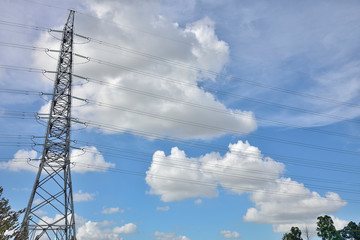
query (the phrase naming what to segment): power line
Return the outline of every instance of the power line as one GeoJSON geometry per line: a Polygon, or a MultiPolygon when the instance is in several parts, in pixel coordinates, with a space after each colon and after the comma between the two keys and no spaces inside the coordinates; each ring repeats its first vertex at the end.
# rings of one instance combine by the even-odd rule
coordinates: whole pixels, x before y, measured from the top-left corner
{"type": "MultiPolygon", "coordinates": [[[[96,105],[100,107],[105,107],[117,110],[124,111],[156,118],[174,122],[182,123],[196,126],[205,127],[216,128],[213,126],[209,126],[205,124],[192,122],[169,117],[137,110],[123,106],[106,103],[89,99],[75,98],[78,100],[86,102],[88,104],[92,104],[96,105]]],[[[264,118],[260,118],[261,121],[266,121],[276,123],[283,126],[290,127],[307,131],[324,134],[347,138],[360,139],[360,136],[353,135],[341,133],[322,130],[318,129],[306,128],[300,126],[288,124],[282,122],[269,120],[264,118]]],[[[192,104],[189,102],[185,102],[186,105],[190,105],[194,107],[197,107],[211,111],[225,113],[223,114],[242,116],[240,117],[252,119],[254,117],[247,115],[249,114],[237,113],[229,112],[227,111],[205,106],[204,105],[192,104]]],[[[224,129],[218,128],[219,130],[223,130],[226,132],[230,129],[224,129]]],[[[180,100],[178,100],[177,103],[184,103],[180,100]]],[[[255,118],[258,120],[258,117],[255,118]]]]}
{"type": "MultiPolygon", "coordinates": [[[[100,170],[104,171],[108,171],[125,174],[139,176],[143,177],[146,176],[145,173],[126,170],[112,167],[106,167],[98,165],[82,163],[77,163],[77,164],[87,168],[100,170]]],[[[201,185],[211,187],[218,187],[217,183],[206,182],[180,178],[158,175],[150,174],[146,174],[151,177],[169,181],[181,182],[184,183],[201,185]]],[[[287,193],[277,192],[263,189],[261,190],[272,195],[280,195],[298,197],[300,198],[308,196],[303,194],[287,193]]],[[[240,187],[228,184],[220,184],[225,188],[233,189],[234,190],[238,190],[250,193],[256,191],[254,192],[258,191],[251,188],[240,187]]],[[[338,201],[342,202],[346,200],[346,201],[354,203],[360,203],[359,199],[346,199],[342,200],[328,199],[330,201],[338,201]]],[[[322,197],[312,196],[313,198],[322,199],[322,197]]]]}
{"type": "MultiPolygon", "coordinates": [[[[261,152],[265,155],[270,155],[283,162],[293,165],[297,165],[309,168],[315,168],[332,171],[358,174],[360,170],[360,166],[350,165],[348,164],[332,163],[315,159],[308,159],[290,156],[286,156],[267,152],[261,152]]],[[[227,147],[219,145],[213,144],[207,144],[185,141],[181,141],[177,139],[163,139],[159,138],[160,141],[169,141],[188,146],[210,150],[215,150],[223,152],[230,151],[227,147]]],[[[104,149],[118,151],[126,153],[142,155],[148,157],[152,157],[152,153],[147,153],[131,150],[111,147],[103,145],[96,143],[92,143],[84,141],[77,140],[73,142],[76,144],[80,143],[87,146],[93,145],[104,149]]],[[[233,149],[232,154],[242,157],[258,159],[259,157],[258,153],[250,152],[245,153],[233,149]]],[[[39,138],[35,136],[31,135],[32,142],[31,147],[42,146],[42,144],[35,143],[34,139],[39,138]]],[[[23,139],[18,135],[13,135],[12,138],[18,138],[23,139]]],[[[82,149],[84,148],[75,147],[73,144],[72,149],[82,149]]],[[[6,134],[4,138],[11,135],[6,134]]],[[[233,170],[237,170],[234,167],[233,170]]]]}
{"type": "MultiPolygon", "coordinates": [[[[122,153],[116,153],[101,151],[100,153],[94,150],[89,149],[83,147],[84,153],[89,152],[95,154],[104,156],[108,156],[149,164],[153,164],[167,166],[173,168],[187,169],[197,171],[197,170],[192,167],[182,164],[198,163],[190,158],[189,159],[180,158],[171,156],[157,157],[163,159],[161,160],[168,159],[174,161],[170,163],[166,161],[165,162],[161,162],[154,160],[152,155],[135,151],[128,151],[141,156],[149,157],[153,161],[149,161],[148,158],[142,158],[135,156],[130,155],[126,155],[122,153]]],[[[215,170],[223,167],[218,164],[212,164],[206,163],[206,167],[209,169],[201,168],[201,171],[216,175],[234,177],[242,177],[245,179],[251,179],[255,181],[265,181],[269,180],[273,181],[275,176],[277,179],[282,173],[273,173],[266,171],[262,170],[248,169],[237,166],[232,166],[231,168],[232,174],[230,174],[215,170]],[[260,174],[256,178],[252,176],[254,174],[260,174]],[[248,175],[243,175],[244,172],[250,174],[248,175]],[[242,174],[237,173],[239,172],[243,172],[242,174]]],[[[345,185],[356,186],[360,186],[360,182],[347,182],[329,179],[311,177],[311,178],[308,177],[292,175],[304,179],[309,179],[312,181],[328,183],[345,185]]],[[[242,154],[239,152],[231,152],[235,155],[249,157],[249,154],[242,154]]],[[[357,172],[359,170],[353,169],[357,172]]],[[[320,186],[318,185],[311,185],[314,186],[320,186]]],[[[260,160],[263,161],[263,159],[260,160]]]]}
{"type": "MultiPolygon", "coordinates": [[[[152,174],[127,170],[113,167],[104,167],[103,165],[99,165],[91,164],[83,162],[76,162],[72,161],[75,166],[80,166],[85,168],[98,170],[103,171],[108,171],[123,174],[138,176],[142,177],[147,176],[154,178],[163,179],[161,180],[180,182],[184,183],[201,185],[216,188],[220,185],[225,188],[242,191],[248,193],[256,192],[257,190],[253,188],[240,187],[232,184],[227,184],[210,182],[187,179],[182,178],[165,176],[156,174],[152,174]]],[[[261,191],[263,191],[272,195],[278,195],[298,197],[307,197],[308,195],[292,193],[274,192],[274,191],[262,189],[261,191]]],[[[356,199],[344,199],[340,200],[332,199],[326,199],[332,201],[339,201],[341,202],[345,201],[355,203],[360,203],[360,201],[356,199]]],[[[349,189],[345,190],[336,188],[337,191],[347,193],[359,194],[357,191],[349,189]]],[[[325,189],[329,191],[329,189],[322,186],[313,185],[312,187],[320,189],[325,189]]],[[[28,161],[30,159],[20,158],[14,159],[19,161],[17,162],[22,162],[19,160],[24,160],[28,161]]],[[[323,199],[323,197],[319,196],[314,198],[323,199]]],[[[290,185],[295,184],[285,183],[290,185]]],[[[334,189],[332,187],[331,191],[334,189]]]]}
{"type": "MultiPolygon", "coordinates": [[[[331,114],[322,113],[315,111],[287,105],[266,101],[259,99],[253,98],[232,93],[231,92],[221,91],[217,89],[208,87],[201,87],[206,91],[235,98],[252,102],[266,105],[284,109],[315,115],[328,118],[331,118],[343,121],[349,121],[353,122],[360,123],[359,121],[340,116],[335,115],[331,114]]],[[[198,85],[193,83],[188,82],[180,81],[176,79],[165,77],[152,73],[143,71],[128,67],[118,64],[109,62],[94,58],[87,57],[77,54],[73,55],[84,58],[90,61],[96,62],[96,63],[116,68],[154,78],[181,85],[198,89],[198,85]]],[[[11,66],[5,65],[0,65],[0,68],[7,68],[11,69],[11,66]]],[[[37,49],[31,49],[35,47],[28,46],[28,49],[33,50],[39,50],[37,49]]],[[[15,67],[14,66],[13,70],[21,70],[21,68],[15,67]]],[[[51,51],[56,51],[54,50],[50,50],[43,48],[46,52],[51,51]]],[[[52,71],[46,71],[50,73],[55,73],[52,71]]],[[[12,46],[9,42],[7,46],[12,46]]],[[[17,47],[15,44],[13,47],[17,47]]]]}
{"type": "MultiPolygon", "coordinates": [[[[266,101],[260,99],[252,98],[228,92],[218,90],[218,89],[206,87],[201,87],[206,91],[216,93],[216,94],[228,96],[257,103],[263,104],[280,108],[299,112],[308,113],[314,115],[341,120],[350,120],[347,118],[331,114],[321,113],[314,111],[297,107],[266,101]]],[[[161,76],[156,74],[143,71],[132,68],[118,64],[113,63],[93,58],[86,58],[92,61],[104,65],[120,69],[131,72],[149,77],[158,79],[177,84],[194,88],[199,88],[196,84],[180,81],[172,78],[166,77],[161,76]]],[[[360,122],[355,120],[354,120],[356,122],[360,122]]]]}
{"type": "MultiPolygon", "coordinates": [[[[329,103],[351,107],[360,108],[360,104],[354,103],[349,102],[339,101],[332,99],[291,90],[272,86],[249,80],[233,76],[223,74],[206,69],[198,67],[184,63],[161,57],[129,48],[123,47],[119,45],[110,43],[100,40],[78,34],[75,34],[78,36],[94,42],[98,44],[110,47],[151,59],[165,63],[192,70],[204,72],[211,75],[241,82],[251,85],[271,90],[285,93],[318,100],[329,103]]],[[[41,51],[43,50],[47,52],[49,51],[49,49],[30,46],[1,42],[0,41],[0,45],[11,47],[16,47],[31,50],[41,51]]],[[[114,67],[116,64],[118,68],[127,68],[124,66],[120,65],[93,58],[85,57],[86,58],[98,63],[114,67]]],[[[216,90],[209,88],[214,92],[219,93],[217,89],[216,90]]],[[[141,74],[146,75],[146,72],[142,72],[141,74]]],[[[76,55],[80,57],[84,57],[80,55],[76,55]]],[[[136,71],[133,68],[132,71],[136,71]]],[[[157,78],[161,76],[158,75],[157,78]]]]}
{"type": "Polygon", "coordinates": [[[129,53],[154,60],[164,63],[192,70],[203,72],[214,76],[221,77],[225,79],[229,79],[255,86],[271,90],[285,93],[299,96],[313,99],[318,100],[329,103],[351,107],[359,108],[360,104],[348,102],[339,101],[332,99],[314,95],[304,93],[292,90],[276,87],[245,79],[234,76],[227,75],[217,72],[199,67],[170,59],[154,55],[129,48],[124,47],[117,44],[109,43],[102,40],[95,39],[91,37],[88,37],[77,34],[77,36],[82,37],[98,44],[113,48],[129,53]]]}
{"type": "Polygon", "coordinates": [[[43,27],[42,27],[31,25],[24,24],[20,23],[10,22],[11,21],[0,20],[0,24],[3,25],[14,27],[23,28],[32,30],[43,31],[47,31],[51,29],[43,27]]]}
{"type": "MultiPolygon", "coordinates": [[[[341,149],[328,147],[319,145],[309,144],[301,142],[286,140],[278,138],[271,137],[258,134],[250,133],[248,136],[273,142],[276,142],[289,145],[314,149],[325,151],[334,152],[345,154],[356,155],[360,155],[360,153],[355,151],[341,149]]],[[[111,129],[112,131],[125,132],[131,132],[135,134],[147,137],[153,137],[162,139],[164,138],[168,139],[172,139],[180,140],[176,138],[160,135],[156,133],[152,133],[139,130],[127,128],[100,123],[99,122],[82,120],[78,119],[77,121],[83,124],[96,127],[102,129],[111,129]]],[[[42,114],[38,114],[33,112],[10,112],[2,115],[1,117],[28,119],[36,115],[41,118],[46,119],[46,117],[41,117],[42,114]]],[[[184,124],[191,124],[198,127],[202,127],[218,131],[229,131],[240,134],[244,134],[244,132],[228,129],[216,128],[211,126],[188,122],[186,121],[176,121],[167,117],[166,120],[184,124]]],[[[158,117],[151,114],[138,111],[133,111],[131,112],[145,116],[158,117]]],[[[161,117],[157,118],[165,119],[166,118],[161,117]]]]}
{"type": "Polygon", "coordinates": [[[19,48],[22,49],[38,51],[45,51],[49,49],[39,47],[26,45],[10,43],[6,42],[0,42],[0,46],[11,47],[19,48]]]}
{"type": "MultiPolygon", "coordinates": [[[[217,176],[217,177],[221,176],[226,177],[249,180],[253,182],[273,182],[276,180],[272,177],[280,178],[280,174],[270,173],[265,171],[250,169],[245,169],[236,167],[232,167],[233,172],[240,171],[251,174],[256,173],[262,175],[255,177],[251,175],[242,174],[236,173],[231,174],[214,170],[210,168],[201,168],[201,172],[207,174],[212,174],[217,176]],[[264,177],[264,175],[270,176],[270,178],[264,177]]],[[[85,152],[89,152],[95,154],[105,156],[110,156],[115,157],[119,159],[125,160],[129,160],[148,164],[152,164],[164,166],[177,169],[183,169],[197,172],[199,170],[189,166],[183,165],[180,163],[187,163],[185,159],[181,159],[172,157],[169,159],[174,160],[176,160],[176,163],[159,162],[154,160],[150,161],[146,159],[130,156],[119,154],[110,153],[93,151],[89,149],[85,149],[85,152]]],[[[312,184],[307,184],[307,187],[329,190],[329,187],[333,191],[349,193],[360,194],[359,192],[351,189],[337,188],[322,185],[312,184]]],[[[360,183],[340,182],[335,180],[319,178],[311,178],[312,181],[322,182],[335,184],[355,186],[359,186],[360,183]]],[[[29,158],[0,158],[0,161],[5,161],[9,159],[15,160],[18,162],[22,162],[19,160],[29,160],[29,158]]],[[[213,167],[211,168],[219,167],[218,165],[210,164],[206,164],[206,167],[213,167]]],[[[73,164],[78,164],[79,162],[74,160],[73,156],[73,164]]],[[[89,165],[94,165],[84,162],[80,162],[89,165]]],[[[294,183],[286,183],[289,185],[294,185],[294,183]]],[[[299,176],[301,178],[306,179],[306,177],[299,176]]],[[[170,157],[164,157],[166,160],[170,157]]]]}
{"type": "MultiPolygon", "coordinates": [[[[277,160],[279,159],[286,163],[297,165],[305,166],[311,168],[316,168],[324,170],[341,171],[349,173],[359,173],[360,169],[360,166],[352,165],[341,163],[332,163],[315,159],[308,159],[296,157],[280,155],[262,151],[261,153],[265,155],[269,155],[274,156],[277,160]]],[[[111,147],[106,145],[85,141],[78,140],[75,142],[88,146],[94,146],[98,147],[102,149],[118,151],[133,154],[137,154],[148,157],[152,157],[153,153],[149,153],[141,152],[135,150],[131,150],[120,148],[111,147]]],[[[171,141],[175,142],[193,147],[205,149],[215,150],[223,152],[227,152],[229,151],[228,147],[223,146],[214,144],[202,144],[191,142],[183,142],[171,141]]],[[[240,151],[234,150],[231,153],[240,157],[252,158],[259,159],[259,154],[251,152],[244,153],[240,151]]],[[[167,141],[161,139],[159,141],[167,141]]],[[[235,166],[234,170],[238,170],[235,166]]]]}
{"type": "MultiPolygon", "coordinates": [[[[36,48],[31,50],[47,50],[45,48],[36,48]]],[[[27,49],[26,46],[23,45],[17,45],[17,47],[24,48],[27,49]]],[[[30,71],[33,71],[32,69],[30,71]]],[[[31,49],[31,48],[30,49],[31,49]]],[[[18,69],[18,68],[17,68],[18,69]]]]}
{"type": "MultiPolygon", "coordinates": [[[[117,44],[110,43],[90,37],[88,37],[77,34],[77,36],[85,38],[99,44],[117,49],[133,54],[163,62],[165,63],[179,66],[194,70],[199,71],[205,72],[212,75],[242,82],[251,85],[272,90],[304,97],[319,100],[325,102],[352,107],[360,108],[359,104],[348,102],[338,101],[333,99],[322,97],[316,95],[308,94],[292,90],[276,87],[253,81],[237,77],[227,75],[216,72],[202,68],[179,62],[147,53],[132,49],[123,47],[117,44]]],[[[44,29],[46,28],[22,24],[5,21],[0,21],[0,23],[6,24],[12,26],[16,26],[28,28],[37,30],[40,29],[44,29]]],[[[39,4],[44,5],[48,7],[58,7],[51,5],[42,3],[34,1],[29,1],[39,4]]],[[[78,13],[98,18],[98,17],[87,14],[77,11],[78,13]]],[[[158,35],[155,36],[159,37],[158,35]]]]}
{"type": "MultiPolygon", "coordinates": [[[[220,109],[182,100],[160,95],[131,88],[120,85],[111,84],[103,81],[90,78],[81,77],[83,79],[85,79],[90,82],[108,86],[113,87],[130,92],[147,96],[154,98],[161,99],[186,105],[225,114],[230,115],[238,115],[245,118],[253,118],[245,114],[229,112],[228,110],[220,109]]],[[[256,116],[256,119],[261,121],[274,123],[278,125],[299,129],[307,131],[343,137],[350,138],[359,139],[359,136],[322,130],[318,129],[308,128],[301,126],[296,125],[268,119],[256,116]]],[[[8,66],[4,65],[0,65],[0,67],[11,69],[28,71],[45,73],[47,72],[52,73],[52,71],[48,71],[39,69],[35,69],[19,67],[8,66]]],[[[83,99],[77,98],[79,100],[92,103],[99,106],[107,106],[113,108],[124,109],[124,107],[99,102],[87,99],[83,99]]],[[[26,95],[30,94],[34,94],[34,92],[21,90],[4,89],[0,89],[0,92],[15,93],[21,94],[23,91],[26,95]]],[[[38,95],[43,95],[43,93],[39,92],[38,95]]],[[[75,77],[80,77],[80,76],[75,75],[75,77]]]]}
{"type": "MultiPolygon", "coordinates": [[[[277,138],[259,135],[257,134],[248,134],[248,136],[274,142],[277,142],[290,145],[309,148],[326,151],[354,155],[360,155],[360,153],[355,151],[346,150],[334,148],[327,147],[318,145],[308,144],[300,142],[291,141],[277,138]]],[[[153,138],[157,138],[171,140],[171,139],[180,140],[179,138],[170,137],[162,135],[156,133],[152,133],[140,130],[125,128],[120,127],[108,124],[105,124],[93,121],[88,121],[79,119],[79,121],[90,126],[94,126],[98,128],[121,132],[131,132],[131,133],[147,137],[153,138]]]]}
{"type": "Polygon", "coordinates": [[[33,68],[19,66],[9,65],[0,65],[0,68],[9,70],[24,71],[29,72],[46,73],[47,71],[43,69],[33,68]]]}
{"type": "MultiPolygon", "coordinates": [[[[66,10],[68,13],[69,9],[68,8],[60,7],[61,6],[56,6],[53,4],[45,3],[37,1],[31,0],[24,0],[22,1],[34,3],[40,5],[46,6],[46,7],[58,9],[62,10],[66,10]]],[[[74,10],[72,10],[75,12],[78,12],[74,10]]]]}
{"type": "MultiPolygon", "coordinates": [[[[173,168],[189,170],[194,171],[198,171],[197,169],[179,164],[169,164],[165,162],[161,162],[155,161],[150,162],[146,160],[137,158],[129,158],[129,156],[123,156],[118,154],[108,153],[101,153],[105,156],[109,156],[123,157],[120,159],[126,159],[141,162],[154,164],[159,165],[167,166],[173,168]]],[[[215,174],[213,175],[220,176],[231,177],[249,180],[254,181],[267,181],[272,182],[276,180],[272,178],[252,177],[248,175],[236,174],[228,174],[221,172],[215,171],[212,169],[201,169],[201,173],[215,174]]],[[[338,188],[330,187],[332,192],[333,191],[348,193],[352,193],[359,194],[357,191],[349,189],[338,188]]],[[[95,168],[100,167],[93,164],[82,162],[73,161],[74,165],[80,164],[84,165],[90,168],[95,168]]],[[[329,186],[318,185],[310,184],[312,185],[307,184],[307,187],[311,187],[313,188],[329,190],[329,186]]],[[[24,159],[28,161],[30,158],[15,158],[11,160],[16,160],[16,162],[22,162],[18,160],[24,159]]],[[[253,172],[255,170],[246,169],[241,169],[242,171],[253,172]]],[[[233,185],[228,185],[226,186],[232,189],[237,186],[233,185]]],[[[99,154],[98,152],[89,150],[85,151],[91,152],[95,154],[99,154]]],[[[318,181],[325,180],[320,178],[312,178],[312,180],[315,179],[318,181]]],[[[271,174],[267,173],[267,174],[279,177],[279,174],[271,174]]],[[[358,186],[360,183],[350,184],[358,186]]],[[[178,161],[185,162],[180,159],[176,159],[178,161]]],[[[326,179],[326,183],[330,181],[330,179],[326,179]]],[[[292,185],[295,183],[287,183],[286,184],[292,185]]],[[[104,167],[104,170],[107,170],[109,168],[104,167]]],[[[1,158],[0,162],[1,161],[6,158],[1,158]]],[[[344,182],[338,183],[339,184],[344,184],[344,182]]],[[[261,173],[263,171],[256,171],[261,173]]],[[[171,159],[174,160],[173,156],[171,159]]],[[[237,170],[236,169],[231,170],[237,170]]]]}
{"type": "MultiPolygon", "coordinates": [[[[303,166],[309,168],[316,168],[324,170],[328,170],[332,171],[358,174],[360,170],[360,166],[336,163],[332,163],[313,159],[307,159],[296,157],[280,155],[262,151],[261,153],[265,155],[272,156],[277,159],[288,164],[303,166]]],[[[226,147],[213,144],[204,144],[186,141],[180,141],[177,139],[158,139],[161,141],[169,141],[184,145],[189,145],[187,146],[193,147],[200,148],[208,150],[212,150],[216,149],[217,150],[226,152],[230,150],[226,147]]],[[[240,157],[253,158],[258,159],[259,155],[257,153],[251,152],[244,153],[240,151],[235,150],[231,153],[240,157]]],[[[123,149],[119,149],[119,151],[126,152],[134,153],[138,153],[138,151],[131,151],[123,149]]],[[[91,143],[89,144],[92,145],[99,146],[103,148],[108,149],[109,147],[97,144],[91,143]]],[[[83,142],[85,144],[90,142],[83,142]]],[[[143,155],[146,153],[139,153],[143,155]]],[[[116,149],[115,147],[110,149],[116,149]]],[[[83,141],[76,141],[81,142],[83,141]]]]}

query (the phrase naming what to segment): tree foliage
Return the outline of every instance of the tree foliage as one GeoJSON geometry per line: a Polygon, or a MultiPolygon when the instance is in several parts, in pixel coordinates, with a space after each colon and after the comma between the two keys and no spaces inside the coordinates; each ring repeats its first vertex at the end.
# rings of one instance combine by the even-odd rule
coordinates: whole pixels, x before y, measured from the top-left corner
{"type": "Polygon", "coordinates": [[[341,230],[336,230],[333,221],[330,216],[325,215],[325,216],[321,217],[323,216],[318,217],[317,228],[317,232],[318,236],[322,237],[323,240],[343,240],[347,239],[354,240],[360,240],[360,222],[358,225],[354,222],[349,222],[347,226],[346,226],[341,230]]]}
{"type": "Polygon", "coordinates": [[[343,239],[358,240],[360,240],[360,221],[358,225],[355,222],[351,221],[351,223],[350,221],[346,227],[344,227],[340,232],[342,238],[343,236],[343,239]]]}
{"type": "Polygon", "coordinates": [[[282,240],[303,240],[303,238],[301,238],[301,234],[302,234],[300,229],[297,227],[291,227],[290,233],[285,233],[283,236],[282,240]]]}
{"type": "Polygon", "coordinates": [[[341,239],[341,238],[334,225],[334,223],[331,217],[327,215],[323,216],[319,216],[317,219],[317,235],[323,239],[321,240],[336,240],[341,239]]]}
{"type": "MultiPolygon", "coordinates": [[[[360,240],[360,221],[358,225],[354,221],[349,222],[347,226],[340,230],[336,230],[333,220],[330,216],[324,215],[326,216],[319,216],[317,219],[317,229],[316,227],[317,235],[323,240],[360,240]]],[[[285,233],[282,238],[282,240],[303,240],[301,237],[302,231],[297,227],[291,227],[290,233],[285,233]]],[[[311,236],[309,229],[306,226],[305,230],[305,236],[307,240],[309,240],[311,236]]]]}
{"type": "Polygon", "coordinates": [[[17,234],[18,236],[20,226],[19,225],[18,221],[19,217],[25,210],[25,209],[18,211],[11,210],[11,206],[9,204],[9,200],[2,197],[3,189],[0,185],[0,240],[6,240],[12,238],[14,238],[17,234]]]}

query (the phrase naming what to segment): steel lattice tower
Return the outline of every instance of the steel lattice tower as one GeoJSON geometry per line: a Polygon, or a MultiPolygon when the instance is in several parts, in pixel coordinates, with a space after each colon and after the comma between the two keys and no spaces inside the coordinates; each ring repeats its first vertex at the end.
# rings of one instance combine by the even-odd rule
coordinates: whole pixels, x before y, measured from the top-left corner
{"type": "Polygon", "coordinates": [[[27,208],[25,214],[22,227],[22,235],[19,239],[44,239],[71,240],[75,239],[75,222],[70,165],[70,138],[71,116],[71,92],[72,78],[73,44],[74,11],[71,10],[66,23],[64,27],[54,87],[53,94],[44,145],[39,168],[27,208]],[[42,217],[45,215],[49,217],[42,217]]]}

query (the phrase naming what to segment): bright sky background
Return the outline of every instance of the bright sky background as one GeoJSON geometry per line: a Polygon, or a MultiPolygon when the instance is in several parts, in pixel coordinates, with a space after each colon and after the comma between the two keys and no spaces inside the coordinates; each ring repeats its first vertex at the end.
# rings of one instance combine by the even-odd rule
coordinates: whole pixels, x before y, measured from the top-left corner
{"type": "Polygon", "coordinates": [[[35,69],[56,70],[57,54],[44,49],[59,50],[61,34],[46,29],[62,30],[71,8],[75,10],[75,32],[90,39],[76,37],[74,49],[77,54],[90,57],[90,61],[80,57],[74,57],[74,74],[90,79],[74,78],[72,95],[88,101],[73,100],[73,117],[86,124],[73,123],[72,173],[78,240],[92,239],[159,240],[281,239],[282,234],[294,226],[314,230],[316,219],[319,215],[330,214],[340,229],[349,221],[360,222],[360,141],[360,1],[310,0],[301,1],[201,0],[174,1],[170,0],[52,0],[1,0],[0,5],[0,138],[0,184],[14,209],[25,208],[35,179],[45,128],[44,123],[33,118],[36,112],[47,113],[50,96],[42,93],[52,93],[54,73],[41,73],[35,69]]]}

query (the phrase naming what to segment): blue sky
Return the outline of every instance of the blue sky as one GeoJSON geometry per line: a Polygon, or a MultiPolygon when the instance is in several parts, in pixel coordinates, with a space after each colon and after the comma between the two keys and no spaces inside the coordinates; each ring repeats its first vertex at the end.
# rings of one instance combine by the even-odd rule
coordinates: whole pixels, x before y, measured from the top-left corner
{"type": "MultiPolygon", "coordinates": [[[[76,1],[6,0],[0,2],[0,52],[0,122],[1,130],[0,184],[15,210],[26,206],[33,185],[45,129],[44,123],[34,118],[35,112],[48,113],[50,97],[44,93],[52,92],[54,74],[39,70],[55,71],[58,55],[45,49],[58,50],[60,34],[45,29],[62,29],[70,9],[75,9],[75,32],[90,39],[75,38],[75,53],[89,58],[74,57],[74,74],[88,79],[75,78],[73,86],[73,117],[86,124],[73,123],[72,175],[78,239],[155,239],[159,240],[236,239],[278,239],[294,225],[313,232],[317,216],[327,214],[332,216],[337,227],[341,228],[349,221],[359,222],[360,116],[359,1],[232,1],[192,0],[180,1],[80,0],[76,1]]],[[[42,218],[56,218],[47,212],[41,212],[42,218]]]]}

